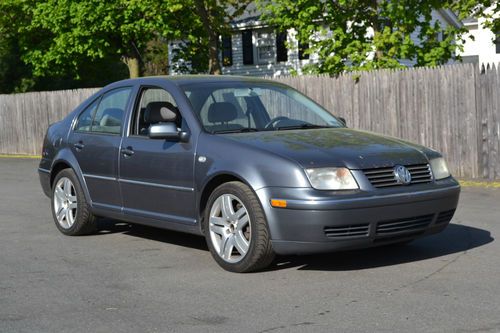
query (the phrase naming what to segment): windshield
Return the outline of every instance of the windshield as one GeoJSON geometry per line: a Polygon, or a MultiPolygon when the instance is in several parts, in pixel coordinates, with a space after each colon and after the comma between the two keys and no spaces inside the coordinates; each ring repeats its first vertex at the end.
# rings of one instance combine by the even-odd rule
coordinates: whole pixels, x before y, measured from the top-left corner
{"type": "Polygon", "coordinates": [[[338,127],[344,127],[343,123],[310,99],[291,88],[280,84],[245,82],[218,82],[214,83],[199,82],[195,83],[188,83],[181,86],[192,105],[205,130],[211,133],[228,133],[258,131],[266,131],[338,127]]]}

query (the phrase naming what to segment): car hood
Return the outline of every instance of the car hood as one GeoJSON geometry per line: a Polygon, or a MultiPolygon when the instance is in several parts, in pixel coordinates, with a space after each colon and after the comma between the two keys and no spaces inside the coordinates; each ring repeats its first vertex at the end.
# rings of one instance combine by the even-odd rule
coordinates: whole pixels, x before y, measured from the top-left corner
{"type": "Polygon", "coordinates": [[[372,133],[344,128],[334,128],[332,129],[318,129],[278,131],[224,134],[229,139],[267,151],[295,161],[305,168],[312,167],[339,166],[345,166],[351,169],[361,169],[393,166],[397,164],[405,165],[429,163],[424,152],[425,148],[420,146],[408,143],[401,140],[372,133]]]}

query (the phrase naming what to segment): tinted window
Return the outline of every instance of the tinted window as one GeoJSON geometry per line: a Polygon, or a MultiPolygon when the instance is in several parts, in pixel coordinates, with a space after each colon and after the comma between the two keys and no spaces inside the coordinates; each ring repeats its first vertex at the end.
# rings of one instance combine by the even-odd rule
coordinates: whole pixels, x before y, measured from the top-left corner
{"type": "Polygon", "coordinates": [[[253,115],[249,110],[249,105],[247,105],[247,101],[244,96],[235,95],[235,89],[230,88],[228,89],[221,89],[213,91],[210,96],[205,102],[201,108],[199,114],[203,124],[206,124],[207,130],[211,132],[216,131],[220,128],[235,128],[256,127],[253,115]],[[232,104],[236,113],[236,117],[229,121],[223,122],[222,127],[219,121],[214,121],[209,115],[210,109],[214,108],[213,104],[228,103],[232,104]]]}
{"type": "Polygon", "coordinates": [[[134,125],[131,131],[131,135],[138,135],[147,136],[148,134],[149,126],[154,123],[147,116],[146,111],[150,103],[163,103],[165,107],[173,111],[178,115],[177,123],[180,128],[182,121],[176,102],[170,93],[161,88],[149,87],[151,88],[144,88],[141,93],[140,100],[135,111],[134,118],[134,125]]]}
{"type": "Polygon", "coordinates": [[[244,82],[223,82],[219,83],[189,83],[181,86],[190,100],[194,111],[198,116],[203,126],[208,132],[217,133],[241,131],[249,131],[295,129],[307,129],[321,127],[345,127],[342,123],[327,111],[310,99],[293,89],[283,85],[270,83],[244,82]]]}
{"type": "Polygon", "coordinates": [[[127,87],[114,90],[107,93],[103,96],[95,114],[91,130],[92,132],[96,132],[116,134],[120,134],[124,112],[132,88],[127,87]]]}
{"type": "Polygon", "coordinates": [[[97,108],[99,101],[99,99],[97,99],[82,112],[79,117],[75,129],[77,131],[90,131],[91,129],[92,121],[95,115],[95,112],[97,108]]]}

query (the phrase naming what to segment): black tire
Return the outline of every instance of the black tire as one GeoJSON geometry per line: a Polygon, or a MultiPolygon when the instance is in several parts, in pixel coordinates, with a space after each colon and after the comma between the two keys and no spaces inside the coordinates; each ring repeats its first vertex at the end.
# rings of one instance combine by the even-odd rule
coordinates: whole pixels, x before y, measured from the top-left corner
{"type": "Polygon", "coordinates": [[[51,205],[52,214],[56,225],[60,232],[69,236],[75,236],[91,234],[95,232],[97,228],[96,217],[91,212],[90,207],[85,197],[83,190],[75,173],[72,169],[63,169],[55,177],[52,188],[51,205]],[[64,227],[58,220],[56,215],[55,200],[56,185],[62,178],[66,178],[70,180],[73,186],[77,204],[74,222],[70,227],[64,227]]]}
{"type": "Polygon", "coordinates": [[[209,197],[203,218],[203,229],[208,247],[213,257],[220,266],[228,271],[241,273],[250,272],[261,270],[269,266],[274,259],[275,255],[272,248],[267,221],[264,212],[256,195],[248,186],[240,182],[232,181],[221,185],[214,190],[209,197]],[[233,263],[228,262],[219,255],[214,246],[209,228],[210,213],[215,202],[218,198],[226,194],[232,195],[237,198],[245,207],[248,214],[251,231],[249,238],[250,239],[247,253],[243,257],[240,261],[233,263]]]}

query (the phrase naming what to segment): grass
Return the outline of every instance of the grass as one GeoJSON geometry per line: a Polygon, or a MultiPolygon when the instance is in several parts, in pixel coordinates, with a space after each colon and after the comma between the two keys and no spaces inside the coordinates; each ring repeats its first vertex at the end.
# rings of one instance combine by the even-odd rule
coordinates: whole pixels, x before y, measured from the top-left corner
{"type": "Polygon", "coordinates": [[[19,159],[17,158],[26,159],[41,159],[41,156],[39,155],[29,155],[11,154],[0,154],[0,158],[14,158],[19,159]]]}
{"type": "Polygon", "coordinates": [[[500,181],[495,181],[475,180],[466,180],[460,179],[459,182],[462,187],[472,187],[491,188],[500,188],[500,181]]]}

